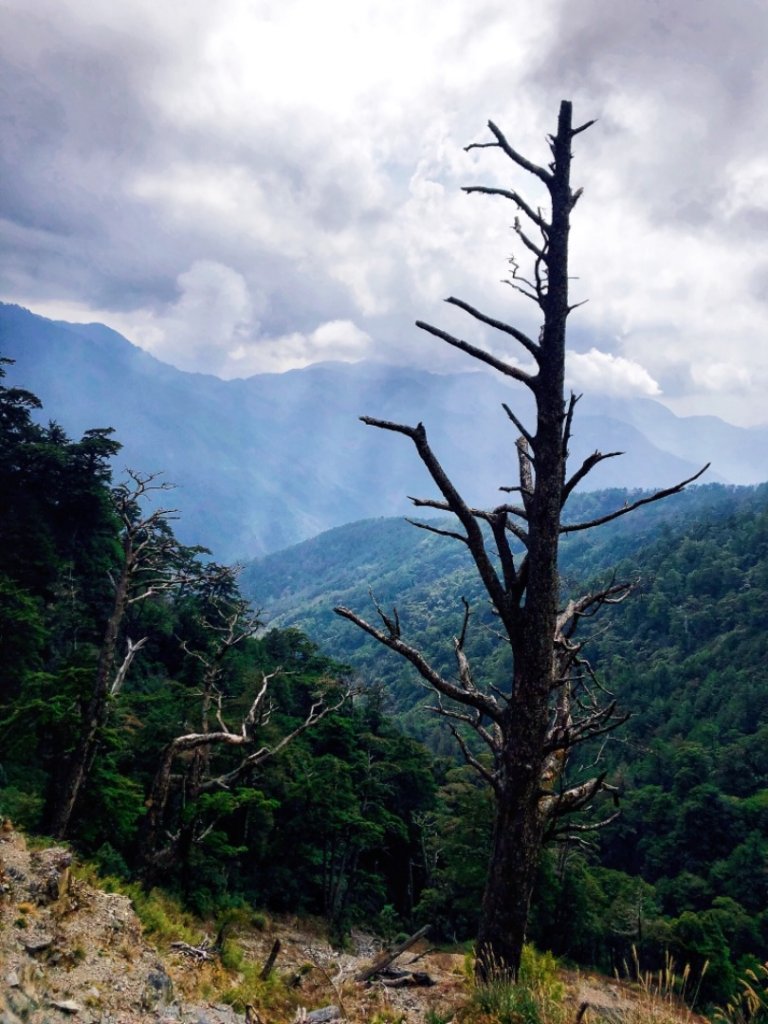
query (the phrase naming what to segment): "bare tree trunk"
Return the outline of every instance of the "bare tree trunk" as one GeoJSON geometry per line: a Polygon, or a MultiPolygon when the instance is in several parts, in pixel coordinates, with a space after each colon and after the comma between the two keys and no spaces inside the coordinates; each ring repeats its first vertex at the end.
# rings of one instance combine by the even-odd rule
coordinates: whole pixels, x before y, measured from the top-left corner
{"type": "Polygon", "coordinates": [[[540,770],[535,750],[531,749],[532,765],[523,763],[511,765],[506,783],[499,793],[497,799],[491,850],[477,938],[477,974],[483,980],[487,980],[495,974],[518,971],[524,944],[532,894],[536,879],[543,842],[545,823],[539,810],[540,770]]]}

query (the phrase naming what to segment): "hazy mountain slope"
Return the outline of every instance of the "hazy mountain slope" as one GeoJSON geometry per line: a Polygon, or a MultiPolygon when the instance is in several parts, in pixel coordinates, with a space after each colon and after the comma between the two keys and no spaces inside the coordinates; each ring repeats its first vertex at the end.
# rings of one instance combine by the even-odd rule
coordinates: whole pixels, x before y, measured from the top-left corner
{"type": "Polygon", "coordinates": [[[678,417],[660,403],[650,399],[638,398],[630,400],[589,395],[583,398],[580,408],[582,418],[593,415],[621,420],[636,428],[650,443],[664,451],[703,464],[710,461],[714,473],[736,484],[754,484],[764,482],[768,477],[768,456],[765,449],[768,444],[768,430],[764,427],[747,430],[725,422],[714,416],[702,416],[678,417]]]}
{"type": "MultiPolygon", "coordinates": [[[[408,511],[407,494],[428,495],[433,492],[409,441],[361,425],[360,414],[415,423],[425,422],[432,444],[471,502],[484,505],[497,501],[498,486],[515,480],[514,431],[500,407],[505,400],[525,415],[525,397],[515,386],[485,373],[436,374],[375,364],[322,364],[281,374],[268,374],[232,381],[182,372],[159,362],[105,326],[54,323],[15,306],[0,305],[0,354],[14,358],[8,381],[36,392],[44,402],[43,416],[57,420],[71,436],[93,427],[113,426],[124,447],[117,466],[162,472],[179,486],[172,499],[182,514],[176,530],[183,541],[207,544],[219,559],[227,560],[276,550],[334,526],[372,516],[397,514],[408,511]]],[[[604,462],[589,478],[590,487],[665,485],[691,474],[703,461],[693,442],[685,447],[686,425],[654,402],[632,415],[632,401],[600,412],[587,407],[576,421],[571,455],[575,461],[605,445],[626,451],[627,457],[604,462]],[[650,441],[655,411],[670,429],[650,441]]],[[[708,479],[768,478],[767,449],[758,432],[741,431],[715,420],[706,425],[717,451],[740,450],[742,459],[723,457],[708,479]]]]}

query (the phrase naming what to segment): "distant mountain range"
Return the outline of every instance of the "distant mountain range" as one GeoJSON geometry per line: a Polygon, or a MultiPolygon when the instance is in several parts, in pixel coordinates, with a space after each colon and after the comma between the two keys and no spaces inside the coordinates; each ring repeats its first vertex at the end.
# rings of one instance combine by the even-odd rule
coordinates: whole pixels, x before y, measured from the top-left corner
{"type": "MultiPolygon", "coordinates": [[[[287,372],[226,381],[211,376],[182,372],[157,360],[101,324],[77,325],[47,320],[17,306],[0,304],[0,354],[15,360],[7,379],[36,393],[44,403],[43,417],[56,420],[73,438],[89,428],[112,426],[123,446],[115,467],[161,472],[179,487],[173,499],[183,515],[175,529],[184,542],[206,544],[220,561],[253,557],[286,547],[335,526],[370,517],[405,514],[411,507],[406,495],[433,496],[433,490],[408,440],[361,425],[360,414],[426,425],[432,446],[471,504],[488,505],[498,502],[498,486],[515,482],[514,430],[500,406],[505,401],[526,417],[528,398],[519,387],[484,372],[442,374],[370,363],[326,363],[287,372]]],[[[579,405],[571,448],[574,465],[596,448],[625,451],[626,458],[608,460],[587,478],[588,488],[664,486],[690,475],[706,461],[713,463],[706,480],[744,484],[768,480],[768,428],[740,429],[713,417],[678,418],[654,400],[586,398],[579,405]]]]}

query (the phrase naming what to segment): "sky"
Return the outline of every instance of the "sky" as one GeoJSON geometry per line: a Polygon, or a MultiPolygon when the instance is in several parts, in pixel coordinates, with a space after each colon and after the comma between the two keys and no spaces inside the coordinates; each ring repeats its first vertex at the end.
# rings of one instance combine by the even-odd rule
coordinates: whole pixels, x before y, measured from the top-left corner
{"type": "Polygon", "coordinates": [[[527,331],[537,331],[537,309],[507,285],[509,257],[525,258],[512,227],[516,212],[507,200],[461,193],[461,185],[516,187],[535,205],[545,201],[538,184],[495,149],[464,150],[467,143],[487,141],[490,118],[531,161],[545,164],[561,98],[573,100],[575,122],[598,121],[574,140],[573,184],[586,190],[572,218],[573,301],[588,300],[570,317],[569,386],[586,393],[655,397],[681,415],[712,413],[741,426],[768,423],[768,57],[768,3],[758,0],[279,0],[0,0],[0,298],[56,319],[105,323],[167,363],[228,378],[285,370],[321,361],[370,359],[443,371],[468,367],[459,354],[413,326],[423,319],[526,366],[512,339],[488,331],[442,300],[452,294],[527,331]]]}

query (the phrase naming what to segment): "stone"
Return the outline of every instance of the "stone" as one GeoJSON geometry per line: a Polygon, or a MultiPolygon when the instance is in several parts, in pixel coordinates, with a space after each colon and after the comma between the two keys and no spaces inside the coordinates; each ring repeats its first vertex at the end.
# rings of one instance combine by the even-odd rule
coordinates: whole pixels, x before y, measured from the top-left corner
{"type": "Polygon", "coordinates": [[[157,964],[153,970],[148,973],[141,999],[142,1008],[146,1010],[157,1010],[170,1004],[173,999],[173,984],[171,979],[160,964],[157,964]]]}
{"type": "Polygon", "coordinates": [[[26,1019],[38,1006],[37,1002],[28,995],[19,989],[12,989],[6,994],[4,1002],[5,1008],[13,1013],[22,1019],[26,1019]]]}
{"type": "Polygon", "coordinates": [[[31,956],[45,951],[52,945],[54,940],[52,936],[42,935],[23,942],[24,947],[31,956]]]}
{"type": "Polygon", "coordinates": [[[7,1008],[2,1008],[0,1005],[0,1024],[23,1024],[23,1019],[7,1008]]]}

